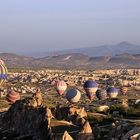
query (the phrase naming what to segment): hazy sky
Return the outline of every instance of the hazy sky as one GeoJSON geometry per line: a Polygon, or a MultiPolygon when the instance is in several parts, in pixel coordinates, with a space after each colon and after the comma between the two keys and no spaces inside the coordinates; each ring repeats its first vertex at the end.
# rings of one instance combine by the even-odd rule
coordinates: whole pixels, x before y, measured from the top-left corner
{"type": "Polygon", "coordinates": [[[49,51],[71,48],[87,47],[113,43],[114,44],[122,41],[126,41],[134,43],[140,45],[140,0],[1,0],[0,3],[0,52],[16,52],[39,51],[41,52],[49,50],[49,51]]]}

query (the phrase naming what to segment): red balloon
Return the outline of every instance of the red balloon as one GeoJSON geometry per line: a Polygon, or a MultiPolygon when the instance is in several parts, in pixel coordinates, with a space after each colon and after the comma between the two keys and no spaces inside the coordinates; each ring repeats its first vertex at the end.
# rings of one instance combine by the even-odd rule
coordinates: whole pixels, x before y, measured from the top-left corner
{"type": "Polygon", "coordinates": [[[59,95],[65,94],[64,93],[67,88],[67,84],[63,81],[58,81],[56,84],[56,89],[59,95]]]}
{"type": "Polygon", "coordinates": [[[88,93],[86,94],[89,100],[93,100],[95,98],[95,94],[93,93],[88,93]]]}
{"type": "Polygon", "coordinates": [[[3,64],[1,65],[5,65],[4,61],[1,59],[0,60],[0,65],[3,64]]]}
{"type": "Polygon", "coordinates": [[[7,101],[12,104],[16,102],[18,100],[20,100],[20,94],[16,92],[11,90],[11,92],[10,90],[6,97],[7,101]]]}
{"type": "Polygon", "coordinates": [[[126,95],[128,88],[123,86],[120,88],[121,93],[124,95],[126,95]]]}

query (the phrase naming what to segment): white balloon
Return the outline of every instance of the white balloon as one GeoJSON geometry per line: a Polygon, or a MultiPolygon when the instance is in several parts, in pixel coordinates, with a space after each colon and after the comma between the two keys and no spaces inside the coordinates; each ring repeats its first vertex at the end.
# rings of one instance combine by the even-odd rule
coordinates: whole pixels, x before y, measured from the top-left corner
{"type": "Polygon", "coordinates": [[[81,94],[79,90],[75,89],[71,89],[67,91],[66,96],[67,100],[72,103],[75,103],[79,101],[81,97],[81,94]]]}

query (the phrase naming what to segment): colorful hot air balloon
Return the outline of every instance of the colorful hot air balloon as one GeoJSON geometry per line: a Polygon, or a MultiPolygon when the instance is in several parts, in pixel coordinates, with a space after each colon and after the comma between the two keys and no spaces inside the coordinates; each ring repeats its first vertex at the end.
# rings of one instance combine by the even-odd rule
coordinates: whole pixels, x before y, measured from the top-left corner
{"type": "Polygon", "coordinates": [[[123,85],[120,89],[120,92],[123,94],[121,95],[126,95],[128,88],[124,86],[123,85]]]}
{"type": "Polygon", "coordinates": [[[6,81],[7,77],[8,71],[3,61],[0,59],[0,88],[5,81],[6,81]]]}
{"type": "Polygon", "coordinates": [[[93,80],[89,80],[85,82],[84,85],[84,89],[86,92],[87,97],[91,100],[93,100],[95,96],[95,94],[98,88],[98,84],[94,81],[93,80]]]}
{"type": "Polygon", "coordinates": [[[71,89],[67,91],[66,95],[66,99],[71,103],[75,103],[79,101],[81,97],[81,94],[79,90],[75,89],[71,89]]]}
{"type": "Polygon", "coordinates": [[[7,101],[11,104],[15,103],[17,100],[20,100],[20,94],[12,90],[10,90],[7,95],[6,97],[7,101]]]}
{"type": "Polygon", "coordinates": [[[100,100],[105,100],[107,98],[107,94],[106,90],[104,90],[98,89],[96,92],[96,97],[100,100]]]}
{"type": "Polygon", "coordinates": [[[58,81],[56,84],[56,89],[59,95],[65,94],[64,93],[67,88],[67,84],[63,81],[58,81]]]}
{"type": "Polygon", "coordinates": [[[107,94],[109,97],[110,98],[116,98],[118,94],[118,89],[117,89],[113,87],[109,87],[108,89],[107,87],[107,94]]]}
{"type": "Polygon", "coordinates": [[[3,64],[1,65],[5,65],[4,61],[1,59],[0,60],[0,65],[3,64]]]}

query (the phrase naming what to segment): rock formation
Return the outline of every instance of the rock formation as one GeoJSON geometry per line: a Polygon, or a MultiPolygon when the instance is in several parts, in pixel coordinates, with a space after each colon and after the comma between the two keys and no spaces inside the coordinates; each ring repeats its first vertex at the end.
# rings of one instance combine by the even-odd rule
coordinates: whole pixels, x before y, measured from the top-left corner
{"type": "Polygon", "coordinates": [[[69,134],[67,131],[65,131],[62,137],[62,140],[73,140],[73,139],[69,134]]]}
{"type": "Polygon", "coordinates": [[[82,129],[80,133],[85,133],[89,134],[92,133],[92,130],[90,125],[88,121],[86,121],[85,124],[84,124],[82,129]]]}
{"type": "Polygon", "coordinates": [[[37,104],[37,106],[40,106],[42,103],[42,94],[39,88],[38,87],[35,93],[34,93],[33,97],[35,97],[37,104]]]}
{"type": "Polygon", "coordinates": [[[83,118],[87,118],[87,114],[84,108],[71,107],[67,107],[57,106],[54,112],[54,114],[55,118],[60,120],[64,119],[70,121],[74,124],[77,124],[78,119],[79,121],[82,120],[83,121],[82,117],[83,118]]]}
{"type": "Polygon", "coordinates": [[[52,118],[54,118],[54,116],[52,114],[51,110],[48,108],[46,108],[46,115],[45,115],[47,118],[48,123],[48,127],[50,127],[50,123],[52,118]]]}
{"type": "Polygon", "coordinates": [[[15,133],[18,138],[18,139],[23,138],[30,137],[31,140],[33,139],[36,140],[47,140],[51,139],[51,129],[49,128],[48,121],[47,108],[42,106],[39,105],[41,104],[36,104],[36,100],[34,96],[33,98],[28,98],[15,102],[9,109],[4,116],[2,120],[2,130],[5,131],[5,130],[9,132],[10,133],[15,133]]]}
{"type": "Polygon", "coordinates": [[[94,140],[94,135],[93,135],[91,127],[88,121],[86,121],[83,126],[81,131],[78,136],[78,140],[94,140]]]}

